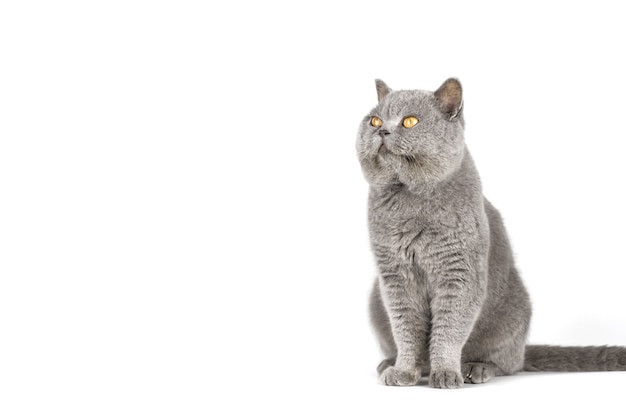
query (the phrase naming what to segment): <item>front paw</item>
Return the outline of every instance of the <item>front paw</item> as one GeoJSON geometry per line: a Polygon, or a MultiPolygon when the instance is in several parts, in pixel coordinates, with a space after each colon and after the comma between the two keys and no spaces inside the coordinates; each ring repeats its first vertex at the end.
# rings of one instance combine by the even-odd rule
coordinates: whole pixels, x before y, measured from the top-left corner
{"type": "Polygon", "coordinates": [[[421,376],[421,372],[419,369],[411,370],[406,370],[398,368],[394,366],[389,366],[381,373],[380,378],[381,383],[385,385],[392,386],[409,386],[416,385],[418,381],[421,376]]]}
{"type": "Polygon", "coordinates": [[[464,383],[463,378],[459,370],[442,368],[440,369],[435,369],[431,370],[429,383],[431,387],[436,388],[443,388],[445,389],[458,388],[462,387],[464,383]]]}

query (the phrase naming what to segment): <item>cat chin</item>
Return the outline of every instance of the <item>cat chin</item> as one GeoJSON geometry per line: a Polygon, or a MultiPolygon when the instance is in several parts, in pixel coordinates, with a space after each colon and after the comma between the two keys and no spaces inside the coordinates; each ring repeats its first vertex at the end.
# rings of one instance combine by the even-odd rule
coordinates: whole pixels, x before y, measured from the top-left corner
{"type": "Polygon", "coordinates": [[[413,155],[393,149],[389,149],[389,147],[382,144],[378,149],[378,150],[375,156],[381,160],[387,160],[391,161],[400,160],[406,158],[415,158],[413,155]]]}
{"type": "Polygon", "coordinates": [[[446,180],[456,169],[452,166],[442,166],[427,158],[418,156],[410,156],[400,155],[395,158],[394,163],[389,165],[390,169],[394,172],[396,178],[402,183],[410,187],[419,187],[425,185],[432,185],[446,180]]]}
{"type": "Polygon", "coordinates": [[[373,187],[386,187],[400,184],[405,185],[411,189],[434,184],[443,181],[458,169],[458,156],[449,160],[442,160],[433,156],[404,152],[380,146],[370,150],[369,157],[364,153],[360,154],[361,162],[365,163],[366,179],[373,187]]]}

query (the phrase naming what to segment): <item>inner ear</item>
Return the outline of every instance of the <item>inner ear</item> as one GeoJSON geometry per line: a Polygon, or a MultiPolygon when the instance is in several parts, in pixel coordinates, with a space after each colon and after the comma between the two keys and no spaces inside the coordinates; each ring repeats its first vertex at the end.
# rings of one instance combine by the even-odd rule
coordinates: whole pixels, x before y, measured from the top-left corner
{"type": "Polygon", "coordinates": [[[378,98],[378,102],[380,103],[387,94],[392,91],[382,80],[378,79],[375,80],[375,81],[378,98]]]}
{"type": "Polygon", "coordinates": [[[440,106],[442,111],[448,115],[452,119],[458,116],[462,108],[463,99],[462,96],[462,87],[460,81],[455,78],[449,78],[435,91],[434,95],[440,106]]]}

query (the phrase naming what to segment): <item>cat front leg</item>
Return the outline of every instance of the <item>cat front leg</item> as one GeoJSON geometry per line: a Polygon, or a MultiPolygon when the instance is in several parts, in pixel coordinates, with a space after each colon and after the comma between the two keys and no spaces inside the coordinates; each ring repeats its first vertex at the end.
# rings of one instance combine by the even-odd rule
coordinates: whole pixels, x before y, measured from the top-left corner
{"type": "Polygon", "coordinates": [[[431,371],[429,381],[430,386],[437,388],[457,388],[463,386],[464,378],[461,372],[461,357],[462,349],[470,334],[479,312],[485,291],[481,281],[470,268],[457,266],[451,270],[440,273],[433,288],[433,292],[431,301],[432,325],[430,339],[430,351],[431,371]]]}
{"type": "Polygon", "coordinates": [[[415,279],[407,274],[389,273],[382,273],[379,278],[380,291],[388,317],[393,337],[397,350],[395,364],[384,369],[379,377],[382,384],[396,386],[416,385],[421,376],[421,367],[427,352],[428,324],[427,302],[425,292],[420,291],[416,284],[415,279]]]}

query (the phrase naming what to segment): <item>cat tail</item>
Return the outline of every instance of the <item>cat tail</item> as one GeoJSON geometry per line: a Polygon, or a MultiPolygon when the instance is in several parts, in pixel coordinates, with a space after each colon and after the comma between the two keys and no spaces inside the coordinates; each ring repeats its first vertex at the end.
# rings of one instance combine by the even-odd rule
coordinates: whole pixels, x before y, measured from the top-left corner
{"type": "Polygon", "coordinates": [[[559,346],[537,345],[527,345],[525,349],[525,358],[523,370],[528,371],[571,372],[612,371],[626,371],[626,347],[614,346],[589,346],[581,347],[559,346]]]}

